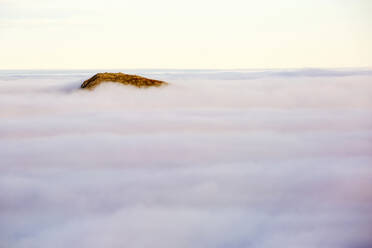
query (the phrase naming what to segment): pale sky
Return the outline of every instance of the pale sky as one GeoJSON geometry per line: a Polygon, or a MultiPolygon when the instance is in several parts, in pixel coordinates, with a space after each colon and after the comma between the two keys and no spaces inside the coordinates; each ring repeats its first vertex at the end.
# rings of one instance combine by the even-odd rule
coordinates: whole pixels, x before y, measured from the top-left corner
{"type": "Polygon", "coordinates": [[[158,68],[228,69],[257,68],[348,67],[372,67],[372,1],[366,0],[231,0],[227,1],[209,0],[106,0],[102,1],[94,0],[0,0],[0,69],[79,69],[158,68]]]}

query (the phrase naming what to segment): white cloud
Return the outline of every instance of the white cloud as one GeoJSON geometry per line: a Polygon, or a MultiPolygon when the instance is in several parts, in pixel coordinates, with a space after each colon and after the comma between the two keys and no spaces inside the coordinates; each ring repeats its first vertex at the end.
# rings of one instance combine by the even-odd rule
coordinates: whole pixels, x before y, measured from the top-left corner
{"type": "Polygon", "coordinates": [[[5,247],[26,248],[63,247],[260,247],[368,247],[372,242],[369,231],[372,227],[371,205],[372,171],[370,167],[372,160],[372,125],[371,76],[363,71],[315,72],[307,71],[223,72],[136,71],[142,74],[166,80],[171,83],[168,87],[144,90],[112,84],[103,85],[92,92],[77,90],[82,80],[90,76],[91,72],[0,72],[0,244],[5,247]]]}

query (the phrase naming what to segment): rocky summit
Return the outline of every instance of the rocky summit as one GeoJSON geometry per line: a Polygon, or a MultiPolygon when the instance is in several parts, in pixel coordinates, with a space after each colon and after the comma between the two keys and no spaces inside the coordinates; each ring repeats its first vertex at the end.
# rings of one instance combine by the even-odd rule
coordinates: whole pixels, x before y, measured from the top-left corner
{"type": "Polygon", "coordinates": [[[126,85],[132,85],[139,88],[145,88],[154,86],[157,87],[168,84],[165,82],[161,81],[147,78],[136,75],[132,75],[121,73],[110,73],[107,72],[103,73],[98,73],[96,74],[92,77],[84,81],[82,85],[81,84],[81,88],[86,89],[93,89],[100,84],[106,82],[111,82],[118,83],[126,85]]]}

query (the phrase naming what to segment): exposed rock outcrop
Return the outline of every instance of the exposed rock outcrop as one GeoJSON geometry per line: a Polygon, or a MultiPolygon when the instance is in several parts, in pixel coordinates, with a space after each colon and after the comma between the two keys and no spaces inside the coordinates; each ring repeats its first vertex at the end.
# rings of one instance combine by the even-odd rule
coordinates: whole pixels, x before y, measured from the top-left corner
{"type": "Polygon", "coordinates": [[[104,72],[106,73],[98,73],[92,77],[84,81],[82,85],[81,84],[81,88],[86,89],[93,89],[100,84],[105,82],[109,82],[120,83],[126,85],[132,85],[139,88],[153,87],[151,86],[157,87],[168,84],[166,82],[157,80],[150,79],[143,77],[135,75],[131,75],[122,73],[110,73],[104,72]]]}

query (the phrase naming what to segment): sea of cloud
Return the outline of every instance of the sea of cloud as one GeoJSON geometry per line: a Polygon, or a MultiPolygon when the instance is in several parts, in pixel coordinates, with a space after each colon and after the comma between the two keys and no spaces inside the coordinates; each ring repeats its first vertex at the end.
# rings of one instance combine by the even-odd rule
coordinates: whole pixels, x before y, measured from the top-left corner
{"type": "Polygon", "coordinates": [[[0,248],[8,248],[155,247],[232,248],[237,247],[366,248],[372,245],[372,70],[323,70],[307,69],[303,70],[222,71],[176,70],[147,70],[130,72],[168,81],[169,85],[163,88],[143,89],[109,83],[101,85],[93,91],[79,90],[81,82],[92,75],[93,71],[0,71],[0,248]]]}

